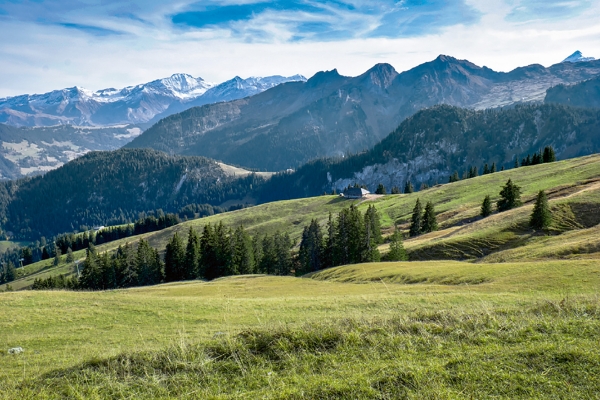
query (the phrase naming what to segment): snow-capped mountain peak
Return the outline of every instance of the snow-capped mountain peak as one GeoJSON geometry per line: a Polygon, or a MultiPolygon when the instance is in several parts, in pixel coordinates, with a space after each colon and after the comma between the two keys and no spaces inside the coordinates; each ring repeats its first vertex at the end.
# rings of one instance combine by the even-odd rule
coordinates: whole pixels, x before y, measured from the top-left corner
{"type": "Polygon", "coordinates": [[[176,73],[169,77],[120,89],[110,88],[93,91],[77,86],[53,91],[44,94],[24,95],[0,99],[0,122],[17,126],[43,126],[63,124],[104,126],[133,123],[143,123],[151,121],[158,116],[163,117],[172,110],[180,110],[194,106],[198,101],[202,104],[238,99],[259,93],[281,83],[307,79],[300,75],[287,78],[280,76],[273,76],[264,78],[256,77],[243,79],[238,76],[221,84],[216,85],[184,73],[176,73]]]}
{"type": "Polygon", "coordinates": [[[572,62],[570,63],[580,62],[593,61],[596,59],[593,57],[584,57],[581,51],[578,50],[565,59],[561,62],[572,62]]]}

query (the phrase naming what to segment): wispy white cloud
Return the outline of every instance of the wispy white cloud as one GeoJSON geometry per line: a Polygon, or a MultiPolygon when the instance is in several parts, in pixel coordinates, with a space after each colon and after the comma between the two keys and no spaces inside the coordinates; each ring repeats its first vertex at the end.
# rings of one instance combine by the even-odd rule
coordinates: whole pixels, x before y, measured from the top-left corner
{"type": "Polygon", "coordinates": [[[534,0],[476,1],[376,1],[356,0],[334,1],[300,0],[277,7],[256,6],[262,1],[218,1],[195,3],[190,0],[167,2],[157,0],[39,1],[0,0],[0,36],[0,96],[42,92],[77,85],[93,89],[125,86],[148,81],[177,72],[186,72],[218,83],[237,75],[243,76],[300,73],[308,77],[319,70],[338,68],[345,75],[358,75],[378,62],[389,62],[399,70],[405,70],[442,54],[448,54],[499,70],[508,70],[521,65],[536,63],[547,65],[557,62],[578,49],[591,56],[600,48],[600,5],[583,1],[553,2],[556,7],[569,7],[572,11],[562,18],[555,18],[551,12],[543,15],[535,10],[539,3],[534,0]],[[209,24],[173,23],[175,16],[202,10],[206,5],[218,8],[245,5],[258,12],[246,13],[244,18],[220,15],[222,22],[209,24]],[[540,18],[515,18],[516,13],[540,14],[540,18]]]}

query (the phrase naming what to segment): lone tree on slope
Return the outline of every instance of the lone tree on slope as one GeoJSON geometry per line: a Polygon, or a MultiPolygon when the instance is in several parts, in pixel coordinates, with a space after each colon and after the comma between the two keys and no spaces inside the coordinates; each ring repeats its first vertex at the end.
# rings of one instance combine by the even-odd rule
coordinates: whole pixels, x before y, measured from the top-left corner
{"type": "Polygon", "coordinates": [[[419,199],[417,199],[413,212],[411,220],[411,224],[409,232],[410,237],[418,236],[421,232],[422,228],[422,212],[423,214],[422,206],[419,199]]]}
{"type": "Polygon", "coordinates": [[[552,222],[552,216],[548,204],[547,196],[543,190],[538,192],[537,198],[535,203],[534,208],[529,221],[530,227],[536,230],[542,230],[546,231],[550,226],[552,222]]]}
{"type": "Polygon", "coordinates": [[[509,179],[503,188],[500,193],[501,199],[497,203],[497,207],[499,212],[506,211],[519,206],[523,204],[522,203],[520,197],[520,187],[516,185],[509,179]]]}
{"type": "Polygon", "coordinates": [[[482,203],[481,210],[481,216],[485,218],[486,217],[492,214],[492,206],[491,199],[489,195],[486,195],[482,203]]]}
{"type": "Polygon", "coordinates": [[[422,230],[421,228],[422,233],[426,233],[436,231],[438,228],[433,202],[429,201],[426,204],[422,220],[422,230]]]}

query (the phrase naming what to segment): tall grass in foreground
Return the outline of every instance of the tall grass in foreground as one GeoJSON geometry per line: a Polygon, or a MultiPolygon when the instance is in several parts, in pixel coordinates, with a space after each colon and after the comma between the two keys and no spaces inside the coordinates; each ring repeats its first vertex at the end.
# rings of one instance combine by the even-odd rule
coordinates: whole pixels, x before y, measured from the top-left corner
{"type": "Polygon", "coordinates": [[[278,327],[274,329],[259,328],[246,330],[234,335],[218,334],[213,339],[194,344],[184,341],[160,351],[129,353],[106,359],[98,359],[67,369],[59,370],[26,380],[16,386],[0,383],[0,397],[9,398],[212,398],[330,399],[341,398],[363,399],[532,398],[598,398],[600,394],[600,300],[596,297],[581,297],[559,302],[547,301],[519,308],[464,307],[445,311],[426,311],[416,306],[414,312],[387,318],[350,318],[278,327]]]}

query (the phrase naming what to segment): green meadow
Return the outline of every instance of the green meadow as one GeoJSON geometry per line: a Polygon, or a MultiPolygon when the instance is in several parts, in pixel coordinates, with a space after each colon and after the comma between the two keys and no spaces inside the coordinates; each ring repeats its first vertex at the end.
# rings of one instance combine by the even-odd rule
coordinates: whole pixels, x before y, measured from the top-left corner
{"type": "MultiPolygon", "coordinates": [[[[386,234],[397,224],[406,232],[416,198],[434,203],[441,230],[404,241],[411,261],[349,265],[320,271],[303,277],[239,276],[106,292],[22,291],[0,293],[0,398],[84,399],[131,398],[237,399],[242,398],[292,399],[351,399],[574,398],[600,398],[600,380],[600,155],[505,171],[435,187],[417,193],[378,197],[362,202],[327,196],[272,203],[191,221],[161,231],[140,235],[161,251],[175,231],[185,238],[190,227],[200,230],[206,223],[243,224],[251,235],[286,231],[298,242],[302,229],[314,218],[324,223],[328,216],[355,202],[363,210],[372,203],[378,208],[386,234]],[[478,208],[487,194],[495,201],[508,177],[521,187],[524,206],[482,219],[478,208]],[[554,221],[548,232],[534,232],[527,226],[533,200],[538,190],[546,190],[554,221]],[[7,354],[8,348],[23,347],[23,354],[7,354]]],[[[27,289],[36,277],[76,273],[74,264],[62,264],[55,268],[49,260],[24,267],[13,289],[27,289]]],[[[112,251],[125,242],[135,243],[139,236],[98,246],[99,251],[112,251]]],[[[83,259],[85,252],[76,252],[75,259],[83,259]]]]}

